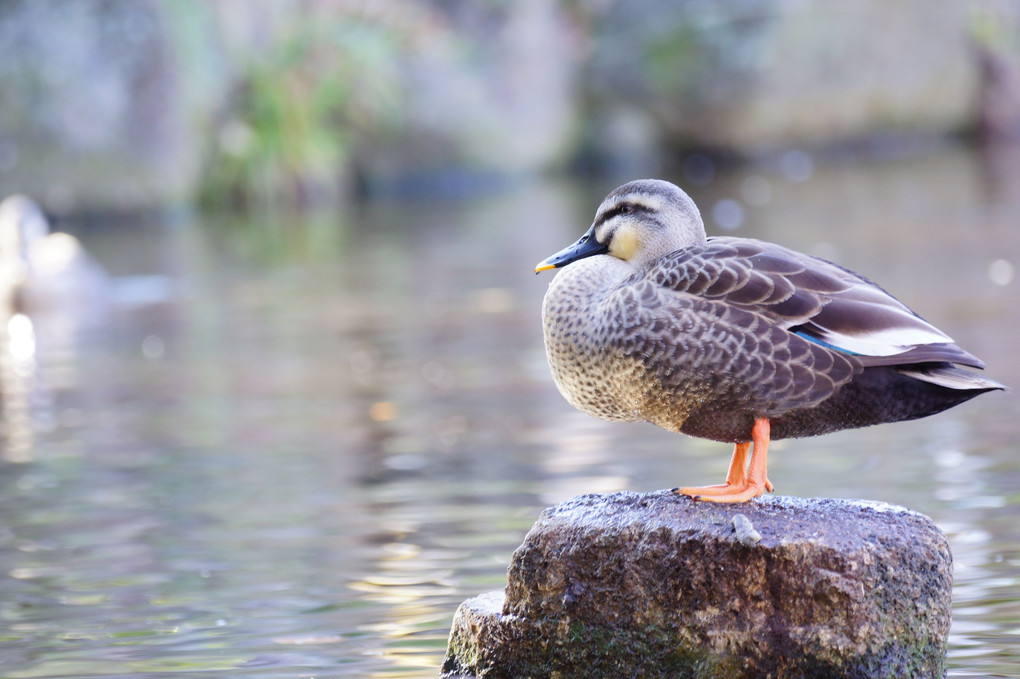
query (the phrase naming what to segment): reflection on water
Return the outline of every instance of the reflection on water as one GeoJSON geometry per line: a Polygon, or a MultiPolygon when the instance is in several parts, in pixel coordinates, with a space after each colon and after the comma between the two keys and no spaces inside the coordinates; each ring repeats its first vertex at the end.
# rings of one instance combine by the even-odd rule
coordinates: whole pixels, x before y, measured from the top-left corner
{"type": "MultiPolygon", "coordinates": [[[[348,214],[242,222],[209,218],[171,228],[91,229],[81,239],[110,276],[110,302],[103,322],[89,332],[64,332],[41,316],[12,316],[3,325],[3,461],[0,465],[0,663],[4,677],[150,676],[199,671],[227,676],[434,677],[454,610],[465,597],[504,586],[508,557],[543,507],[584,491],[641,490],[711,481],[725,473],[730,451],[720,444],[678,437],[648,426],[604,423],[575,412],[557,394],[545,366],[537,311],[548,279],[531,275],[533,263],[583,232],[607,186],[545,185],[467,203],[371,205],[348,214]]],[[[763,166],[720,177],[697,195],[715,233],[721,226],[830,256],[877,279],[988,362],[994,379],[1020,385],[1015,268],[1020,261],[1020,197],[1004,188],[1020,178],[1008,156],[990,164],[962,152],[947,152],[934,158],[831,168],[813,164],[808,178],[763,166]]],[[[781,493],[878,499],[908,506],[932,515],[950,536],[956,563],[951,676],[1009,675],[1020,661],[1020,468],[1016,453],[1016,395],[989,395],[933,419],[776,444],[771,475],[781,493]]]]}
{"type": "Polygon", "coordinates": [[[34,394],[45,391],[36,387],[36,343],[34,326],[30,318],[22,313],[9,313],[6,319],[6,326],[0,334],[0,384],[3,397],[2,428],[4,446],[0,455],[4,461],[14,463],[30,461],[34,446],[34,423],[36,419],[32,403],[34,394]]]}

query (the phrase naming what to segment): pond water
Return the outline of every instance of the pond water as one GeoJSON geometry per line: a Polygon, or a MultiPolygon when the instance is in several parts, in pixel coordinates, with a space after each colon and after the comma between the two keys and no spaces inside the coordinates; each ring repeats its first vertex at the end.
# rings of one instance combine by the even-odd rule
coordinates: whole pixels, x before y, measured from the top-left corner
{"type": "MultiPolygon", "coordinates": [[[[191,674],[237,677],[436,677],[455,607],[466,597],[503,587],[509,557],[543,507],[584,492],[652,489],[722,479],[731,453],[727,446],[673,435],[648,426],[603,423],[574,411],[558,395],[545,366],[538,309],[550,275],[533,276],[533,264],[581,235],[610,183],[532,183],[498,195],[454,202],[378,202],[330,215],[265,217],[181,216],[170,225],[70,225],[109,278],[76,284],[72,300],[56,298],[8,324],[3,365],[3,457],[0,468],[0,669],[2,677],[150,677],[191,674]]],[[[992,378],[1020,386],[1020,280],[1020,156],[946,149],[910,158],[812,165],[808,157],[723,173],[693,193],[705,212],[709,231],[765,238],[836,259],[881,283],[986,361],[992,378]]],[[[1020,403],[1016,392],[988,395],[931,419],[774,444],[769,474],[781,494],[877,499],[928,513],[947,532],[955,555],[954,621],[949,659],[952,676],[1020,676],[1020,403]]]]}

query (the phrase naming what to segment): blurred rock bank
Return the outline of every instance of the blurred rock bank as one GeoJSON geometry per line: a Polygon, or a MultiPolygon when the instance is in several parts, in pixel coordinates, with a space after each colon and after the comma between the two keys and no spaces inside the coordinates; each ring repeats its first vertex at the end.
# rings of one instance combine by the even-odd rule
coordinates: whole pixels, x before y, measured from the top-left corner
{"type": "Polygon", "coordinates": [[[983,129],[1009,137],[1018,127],[1017,42],[1020,8],[1005,0],[830,4],[777,0],[756,3],[646,0],[480,2],[428,0],[253,0],[249,2],[126,0],[2,0],[0,9],[0,193],[27,192],[53,214],[147,210],[202,201],[231,204],[306,204],[342,200],[354,192],[457,195],[483,190],[535,173],[562,170],[651,174],[693,150],[744,158],[790,148],[899,147],[917,140],[983,129]]]}

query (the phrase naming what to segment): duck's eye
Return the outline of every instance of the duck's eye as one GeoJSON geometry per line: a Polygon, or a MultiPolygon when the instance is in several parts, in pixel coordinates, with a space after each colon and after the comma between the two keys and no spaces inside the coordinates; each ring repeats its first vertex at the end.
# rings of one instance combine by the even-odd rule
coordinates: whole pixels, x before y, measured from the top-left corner
{"type": "Polygon", "coordinates": [[[633,213],[635,209],[632,204],[622,204],[618,209],[619,214],[627,215],[633,213]]]}

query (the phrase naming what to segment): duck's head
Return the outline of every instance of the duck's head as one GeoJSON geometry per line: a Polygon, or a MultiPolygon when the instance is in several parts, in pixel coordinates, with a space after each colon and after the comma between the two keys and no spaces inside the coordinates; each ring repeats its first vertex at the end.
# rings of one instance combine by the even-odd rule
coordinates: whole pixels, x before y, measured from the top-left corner
{"type": "Polygon", "coordinates": [[[15,194],[0,202],[0,256],[8,258],[25,258],[30,245],[45,237],[49,232],[49,225],[40,207],[31,199],[23,195],[15,194]]]}
{"type": "Polygon", "coordinates": [[[31,273],[30,251],[32,244],[44,238],[49,231],[49,225],[42,211],[36,203],[26,196],[15,194],[0,202],[0,286],[11,285],[20,285],[26,282],[31,273]]]}
{"type": "Polygon", "coordinates": [[[536,273],[549,269],[562,267],[577,260],[594,255],[606,254],[628,262],[638,269],[673,251],[703,243],[707,237],[698,207],[685,192],[670,182],[654,179],[644,179],[630,182],[619,187],[608,195],[599,207],[592,225],[578,241],[536,265],[536,273]]]}

